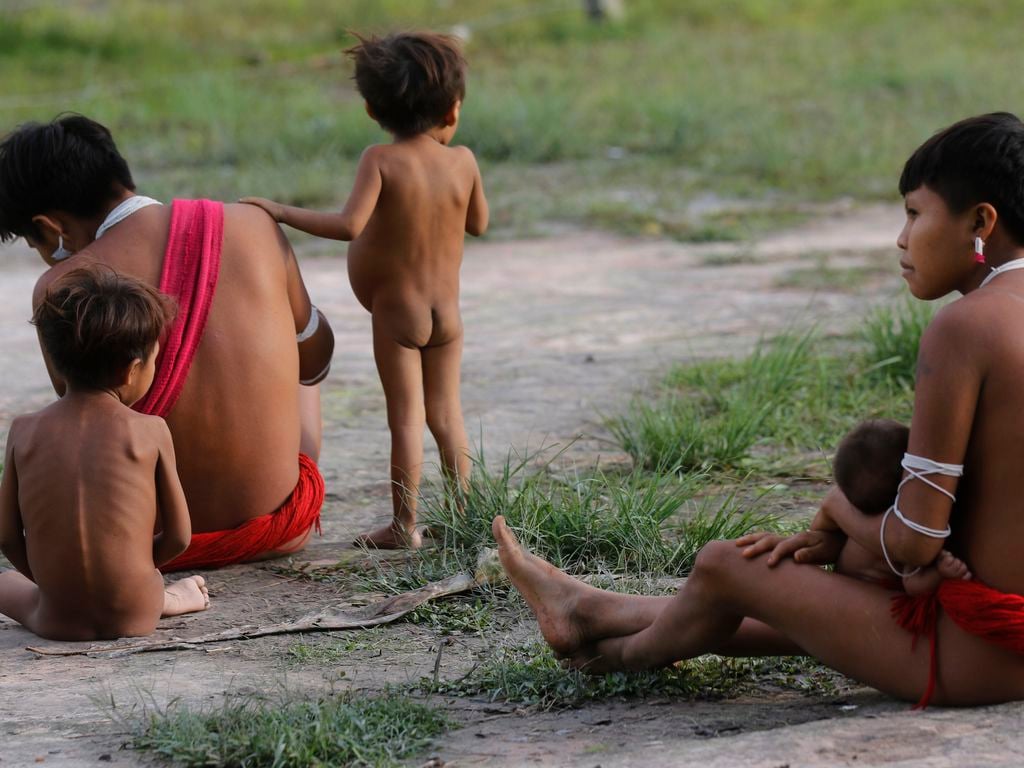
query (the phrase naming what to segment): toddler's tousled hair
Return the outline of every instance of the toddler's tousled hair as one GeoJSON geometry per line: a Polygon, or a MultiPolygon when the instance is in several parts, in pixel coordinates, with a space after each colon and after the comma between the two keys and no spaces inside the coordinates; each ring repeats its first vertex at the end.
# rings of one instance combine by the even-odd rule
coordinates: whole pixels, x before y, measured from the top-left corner
{"type": "Polygon", "coordinates": [[[359,43],[345,51],[355,62],[355,79],[359,92],[367,102],[375,118],[384,129],[400,137],[417,135],[442,124],[454,104],[464,98],[466,64],[457,39],[452,36],[423,32],[364,37],[356,34],[359,43]]]}
{"type": "Polygon", "coordinates": [[[145,361],[176,313],[176,306],[171,298],[135,278],[119,274],[109,267],[94,264],[66,273],[49,286],[43,300],[33,314],[31,322],[37,327],[43,347],[56,369],[69,383],[82,388],[98,389],[114,386],[135,358],[145,361]]]}
{"type": "Polygon", "coordinates": [[[883,513],[893,502],[903,473],[901,462],[908,446],[909,430],[906,426],[896,421],[885,419],[866,420],[847,434],[840,443],[833,461],[833,471],[836,483],[850,502],[863,513],[870,515],[883,513]]]}
{"type": "Polygon", "coordinates": [[[924,185],[940,196],[954,213],[962,213],[975,204],[986,202],[996,208],[999,221],[1017,244],[1024,245],[1024,124],[1014,113],[998,112],[965,119],[937,133],[921,145],[906,162],[899,181],[899,191],[903,196],[924,185]]]}

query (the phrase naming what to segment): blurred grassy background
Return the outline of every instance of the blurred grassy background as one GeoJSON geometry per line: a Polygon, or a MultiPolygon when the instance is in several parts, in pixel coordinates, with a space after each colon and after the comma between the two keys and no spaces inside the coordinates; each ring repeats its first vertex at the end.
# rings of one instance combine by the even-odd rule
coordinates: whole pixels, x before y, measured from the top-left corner
{"type": "Polygon", "coordinates": [[[536,234],[566,224],[693,239],[738,239],[765,228],[793,222],[809,204],[843,198],[892,200],[902,160],[930,133],[968,114],[999,109],[1019,110],[1024,94],[1019,53],[1024,4],[984,0],[624,0],[625,19],[599,24],[587,21],[580,0],[184,0],[173,3],[137,0],[0,1],[0,132],[27,120],[47,120],[63,110],[81,111],[111,126],[145,191],[160,197],[199,195],[228,199],[255,193],[305,205],[338,206],[348,193],[355,161],[366,144],[388,139],[365,114],[341,50],[353,41],[345,30],[380,31],[409,28],[468,31],[469,88],[457,141],[471,147],[480,159],[498,234],[536,234]]]}

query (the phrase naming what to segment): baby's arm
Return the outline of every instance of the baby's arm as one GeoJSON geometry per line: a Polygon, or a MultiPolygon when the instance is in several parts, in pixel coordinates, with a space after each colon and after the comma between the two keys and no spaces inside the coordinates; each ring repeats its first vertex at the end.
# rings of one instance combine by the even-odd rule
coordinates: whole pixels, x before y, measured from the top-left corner
{"type": "Polygon", "coordinates": [[[353,188],[341,213],[315,211],[284,205],[260,197],[243,197],[240,202],[254,204],[264,209],[277,221],[315,236],[335,240],[349,241],[358,237],[366,226],[376,206],[382,187],[382,178],[378,160],[379,147],[369,147],[364,152],[359,163],[353,188]]]}
{"type": "Polygon", "coordinates": [[[23,523],[18,498],[18,483],[13,451],[15,440],[14,434],[17,423],[16,419],[9,432],[8,437],[2,479],[0,479],[0,550],[15,568],[29,579],[33,578],[28,562],[23,523]]]}
{"type": "Polygon", "coordinates": [[[158,567],[185,551],[191,541],[191,525],[187,505],[177,472],[172,438],[165,422],[161,419],[153,419],[153,430],[157,437],[159,450],[156,471],[156,491],[159,521],[162,531],[153,538],[153,563],[158,567]]]}
{"type": "Polygon", "coordinates": [[[465,229],[468,234],[475,236],[483,235],[487,229],[489,221],[489,207],[484,192],[481,176],[478,165],[472,152],[467,148],[462,148],[469,156],[474,176],[473,186],[468,207],[465,229]]]}

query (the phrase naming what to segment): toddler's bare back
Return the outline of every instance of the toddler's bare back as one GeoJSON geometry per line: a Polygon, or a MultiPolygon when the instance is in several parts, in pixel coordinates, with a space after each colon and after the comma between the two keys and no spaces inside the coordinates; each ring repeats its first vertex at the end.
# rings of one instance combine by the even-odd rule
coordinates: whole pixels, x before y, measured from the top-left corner
{"type": "Polygon", "coordinates": [[[382,182],[380,195],[369,222],[349,248],[348,269],[353,291],[360,302],[375,316],[375,322],[385,321],[392,336],[406,345],[419,347],[442,343],[462,332],[458,306],[460,270],[468,210],[477,168],[471,152],[461,147],[446,147],[425,134],[402,141],[370,148],[369,153],[379,169],[382,182]]]}
{"type": "Polygon", "coordinates": [[[153,563],[153,538],[157,517],[157,483],[162,419],[136,414],[107,393],[93,393],[86,404],[60,401],[39,412],[18,418],[10,431],[18,480],[18,495],[29,565],[42,597],[41,609],[68,624],[102,629],[102,634],[131,634],[140,612],[159,616],[163,598],[162,582],[153,563]]]}

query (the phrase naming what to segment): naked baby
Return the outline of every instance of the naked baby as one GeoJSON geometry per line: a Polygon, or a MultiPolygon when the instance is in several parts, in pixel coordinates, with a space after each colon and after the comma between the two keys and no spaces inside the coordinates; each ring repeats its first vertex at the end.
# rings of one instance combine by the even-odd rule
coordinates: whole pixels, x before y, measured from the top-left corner
{"type": "MultiPolygon", "coordinates": [[[[943,579],[971,579],[967,565],[946,550],[942,550],[931,566],[919,568],[903,576],[901,584],[894,582],[891,568],[886,562],[846,535],[834,520],[831,508],[836,498],[827,495],[807,531],[785,538],[763,533],[752,534],[738,539],[737,544],[744,547],[749,558],[771,549],[767,564],[772,565],[789,556],[800,563],[834,564],[837,573],[893,587],[900,586],[909,595],[928,594],[936,590],[943,579]]],[[[889,419],[873,419],[862,422],[843,438],[839,445],[833,463],[834,480],[846,500],[867,516],[884,515],[891,509],[903,484],[903,469],[907,469],[909,479],[917,478],[926,483],[931,481],[912,465],[908,467],[906,454],[910,432],[907,426],[889,419]]]]}
{"type": "Polygon", "coordinates": [[[96,264],[72,271],[53,283],[32,319],[48,357],[67,387],[64,397],[39,412],[15,418],[9,431],[0,490],[0,549],[16,570],[0,572],[0,611],[44,638],[79,641],[151,634],[161,617],[203,610],[210,605],[204,581],[199,575],[182,579],[166,587],[157,568],[186,549],[192,533],[185,498],[177,476],[171,434],[162,419],[136,413],[129,407],[146,393],[152,383],[160,336],[174,312],[168,299],[147,285],[96,264]]]}

